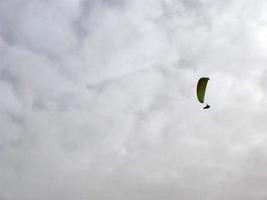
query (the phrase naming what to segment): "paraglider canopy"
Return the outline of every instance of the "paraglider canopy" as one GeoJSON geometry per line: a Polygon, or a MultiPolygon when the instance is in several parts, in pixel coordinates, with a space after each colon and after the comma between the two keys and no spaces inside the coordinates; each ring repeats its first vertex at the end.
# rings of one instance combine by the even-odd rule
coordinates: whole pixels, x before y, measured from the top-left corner
{"type": "Polygon", "coordinates": [[[207,77],[203,77],[199,79],[197,86],[197,94],[198,100],[200,103],[204,103],[206,90],[208,81],[209,81],[209,78],[207,77]]]}

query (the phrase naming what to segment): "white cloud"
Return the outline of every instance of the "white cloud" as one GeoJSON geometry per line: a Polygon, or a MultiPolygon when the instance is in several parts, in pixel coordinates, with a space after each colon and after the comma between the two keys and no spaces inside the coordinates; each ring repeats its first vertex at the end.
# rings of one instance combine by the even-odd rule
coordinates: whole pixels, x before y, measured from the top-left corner
{"type": "Polygon", "coordinates": [[[126,2],[122,0],[82,1],[67,0],[49,1],[14,1],[2,0],[0,4],[0,141],[0,199],[6,200],[87,199],[181,199],[252,199],[261,200],[267,197],[266,186],[267,182],[266,165],[266,138],[265,134],[266,76],[266,3],[259,0],[253,1],[167,0],[126,2]],[[195,97],[196,82],[200,76],[210,76],[206,99],[211,106],[210,110],[204,110],[195,97]]]}

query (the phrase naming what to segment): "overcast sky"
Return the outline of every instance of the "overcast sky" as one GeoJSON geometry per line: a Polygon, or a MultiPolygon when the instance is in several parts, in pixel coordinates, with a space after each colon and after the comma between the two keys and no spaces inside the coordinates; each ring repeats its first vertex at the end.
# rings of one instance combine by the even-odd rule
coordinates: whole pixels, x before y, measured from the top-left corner
{"type": "Polygon", "coordinates": [[[0,0],[0,200],[211,200],[267,200],[267,1],[260,0],[67,0],[0,0]],[[203,110],[203,105],[198,102],[196,96],[196,86],[198,79],[203,76],[211,78],[207,90],[206,100],[212,107],[208,110],[203,110]]]}

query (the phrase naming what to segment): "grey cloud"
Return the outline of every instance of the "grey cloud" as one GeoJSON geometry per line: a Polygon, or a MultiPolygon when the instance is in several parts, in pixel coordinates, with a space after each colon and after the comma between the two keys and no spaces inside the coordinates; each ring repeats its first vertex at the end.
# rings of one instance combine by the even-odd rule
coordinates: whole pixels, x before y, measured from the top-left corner
{"type": "Polygon", "coordinates": [[[266,186],[267,178],[264,167],[266,163],[266,125],[265,121],[266,109],[266,38],[266,3],[259,1],[164,0],[132,1],[117,0],[107,1],[73,1],[69,0],[45,1],[14,1],[2,0],[0,4],[0,176],[0,196],[1,200],[90,199],[94,200],[111,199],[209,199],[251,199],[262,200],[267,198],[266,186]],[[195,93],[197,79],[202,76],[210,76],[207,99],[212,108],[205,112],[197,101],[195,93]]]}

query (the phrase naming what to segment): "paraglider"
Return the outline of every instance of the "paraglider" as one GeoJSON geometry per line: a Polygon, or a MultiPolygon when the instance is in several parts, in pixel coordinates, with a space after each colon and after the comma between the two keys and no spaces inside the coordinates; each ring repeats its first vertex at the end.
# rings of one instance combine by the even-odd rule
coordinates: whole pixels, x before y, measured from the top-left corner
{"type": "MultiPolygon", "coordinates": [[[[204,103],[205,96],[207,84],[209,80],[209,78],[207,77],[203,77],[199,79],[197,86],[197,96],[200,103],[204,103]]],[[[210,107],[207,103],[206,106],[202,109],[209,109],[210,107]]]]}
{"type": "Polygon", "coordinates": [[[207,103],[206,106],[202,109],[209,109],[210,107],[207,103]]]}

